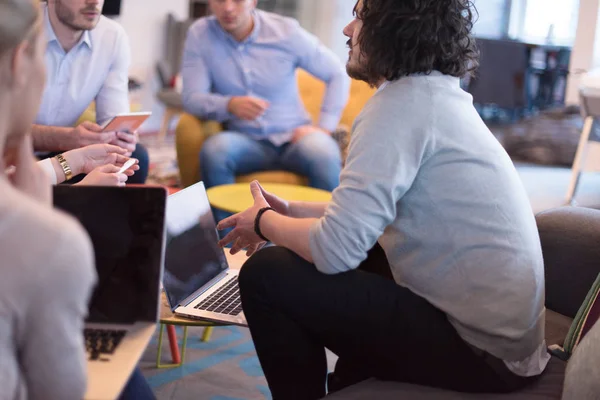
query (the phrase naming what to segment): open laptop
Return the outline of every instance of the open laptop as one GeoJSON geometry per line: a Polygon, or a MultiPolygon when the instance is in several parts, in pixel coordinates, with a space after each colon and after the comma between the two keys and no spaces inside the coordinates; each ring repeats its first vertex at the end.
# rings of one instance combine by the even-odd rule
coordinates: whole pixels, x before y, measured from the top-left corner
{"type": "Polygon", "coordinates": [[[87,365],[88,383],[85,399],[114,399],[119,396],[147,346],[154,332],[158,318],[160,301],[160,285],[164,253],[166,190],[162,188],[148,187],[100,187],[59,185],[54,187],[54,205],[72,215],[80,221],[90,235],[94,248],[98,280],[89,305],[89,315],[86,322],[84,334],[88,360],[87,365]]]}
{"type": "Polygon", "coordinates": [[[172,310],[176,315],[244,326],[248,326],[242,309],[237,281],[238,270],[229,268],[223,249],[218,246],[218,236],[215,222],[203,183],[200,182],[167,197],[166,225],[167,239],[163,285],[172,310]]]}

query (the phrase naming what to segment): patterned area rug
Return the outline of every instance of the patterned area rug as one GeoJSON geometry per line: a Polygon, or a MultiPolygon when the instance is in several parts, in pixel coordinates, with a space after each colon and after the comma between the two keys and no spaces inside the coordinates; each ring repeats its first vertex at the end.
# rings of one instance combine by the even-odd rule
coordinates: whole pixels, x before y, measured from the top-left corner
{"type": "Polygon", "coordinates": [[[147,133],[140,136],[140,142],[148,149],[150,161],[149,174],[147,184],[156,184],[171,187],[179,187],[179,174],[175,146],[175,138],[172,132],[162,141],[158,140],[156,133],[147,133]]]}
{"type": "MultiPolygon", "coordinates": [[[[167,369],[156,369],[156,362],[158,339],[158,330],[142,359],[140,365],[142,370],[158,399],[162,400],[171,399],[181,400],[194,399],[221,400],[238,400],[271,399],[271,397],[248,330],[243,328],[231,326],[227,327],[214,328],[210,342],[200,342],[203,328],[197,327],[189,328],[185,362],[182,367],[167,369]]],[[[169,344],[164,334],[162,358],[164,363],[171,362],[169,344]]],[[[180,341],[183,335],[181,329],[177,328],[180,341]]]]}
{"type": "Polygon", "coordinates": [[[546,111],[534,116],[521,120],[516,123],[494,124],[488,123],[491,130],[501,143],[514,161],[531,163],[541,165],[547,165],[571,167],[574,159],[583,123],[582,119],[577,110],[556,109],[546,111]]]}

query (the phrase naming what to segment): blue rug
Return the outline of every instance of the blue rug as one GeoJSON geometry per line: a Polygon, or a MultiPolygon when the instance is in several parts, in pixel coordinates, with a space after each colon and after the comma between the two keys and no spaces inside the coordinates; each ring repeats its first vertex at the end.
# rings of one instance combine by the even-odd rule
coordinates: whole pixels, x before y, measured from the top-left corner
{"type": "MultiPolygon", "coordinates": [[[[182,367],[169,369],[160,369],[155,368],[158,340],[158,329],[139,365],[159,400],[168,399],[185,400],[190,399],[224,400],[237,400],[272,399],[256,354],[249,331],[245,328],[231,326],[215,328],[210,341],[206,343],[199,341],[204,328],[189,328],[185,363],[182,367]]],[[[163,339],[163,363],[171,363],[171,357],[166,332],[163,339]]],[[[177,331],[180,342],[183,335],[179,327],[177,331]]]]}

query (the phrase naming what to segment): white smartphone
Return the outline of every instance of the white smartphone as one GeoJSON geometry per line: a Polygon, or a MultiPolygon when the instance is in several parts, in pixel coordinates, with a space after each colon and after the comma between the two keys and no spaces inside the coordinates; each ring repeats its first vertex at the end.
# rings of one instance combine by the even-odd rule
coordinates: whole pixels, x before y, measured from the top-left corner
{"type": "Polygon", "coordinates": [[[124,172],[137,162],[136,161],[135,159],[129,159],[129,160],[125,162],[118,172],[120,174],[124,172]]]}
{"type": "Polygon", "coordinates": [[[127,113],[119,114],[114,117],[106,123],[103,127],[103,132],[128,132],[132,133],[140,127],[150,116],[152,112],[137,112],[133,113],[127,113]]]}

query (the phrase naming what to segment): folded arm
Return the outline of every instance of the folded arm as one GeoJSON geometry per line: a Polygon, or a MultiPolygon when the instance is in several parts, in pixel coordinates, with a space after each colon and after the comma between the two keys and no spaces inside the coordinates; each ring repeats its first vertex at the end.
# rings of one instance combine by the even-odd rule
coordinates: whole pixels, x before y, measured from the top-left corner
{"type": "Polygon", "coordinates": [[[232,96],[226,96],[210,93],[211,86],[210,73],[201,53],[201,44],[202,38],[198,37],[197,33],[190,29],[185,43],[182,64],[183,94],[182,94],[184,107],[186,111],[201,118],[223,122],[231,118],[228,108],[232,96]]]}
{"type": "Polygon", "coordinates": [[[299,55],[299,67],[305,70],[326,83],[326,90],[323,101],[319,121],[319,126],[326,131],[333,132],[338,126],[343,110],[347,103],[349,95],[350,79],[347,74],[344,67],[335,54],[321,43],[317,38],[298,26],[298,30],[295,36],[294,43],[296,50],[299,55]]]}

